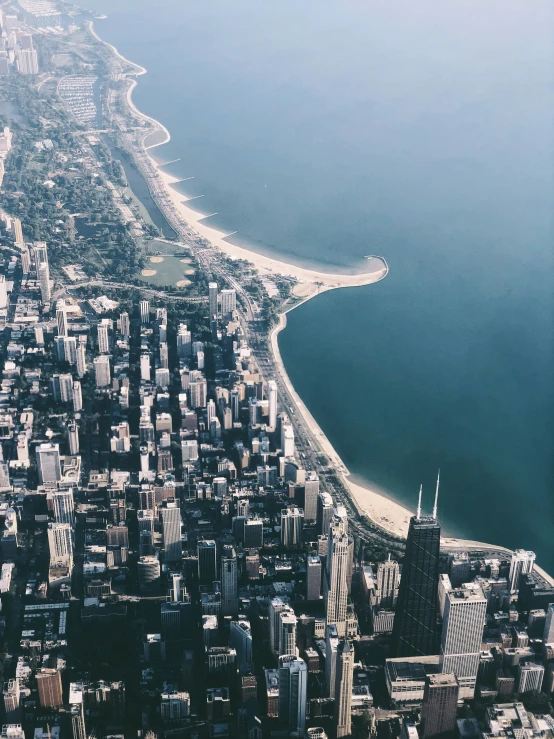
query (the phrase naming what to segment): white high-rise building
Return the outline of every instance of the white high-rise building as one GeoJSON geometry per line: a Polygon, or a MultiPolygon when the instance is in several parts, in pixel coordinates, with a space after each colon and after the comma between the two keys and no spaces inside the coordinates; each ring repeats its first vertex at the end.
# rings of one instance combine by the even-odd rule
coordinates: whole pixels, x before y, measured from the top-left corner
{"type": "Polygon", "coordinates": [[[231,316],[236,309],[236,291],[233,289],[223,289],[220,294],[221,298],[221,314],[223,318],[231,316]]]}
{"type": "Polygon", "coordinates": [[[248,620],[239,617],[238,621],[231,621],[229,637],[229,646],[236,650],[237,658],[237,662],[238,666],[252,663],[252,637],[250,623],[248,620]]]}
{"type": "Polygon", "coordinates": [[[49,267],[48,263],[42,263],[38,268],[38,280],[40,288],[41,296],[41,300],[43,304],[49,303],[51,299],[51,289],[50,280],[49,267]]]}
{"type": "Polygon", "coordinates": [[[38,347],[43,347],[45,343],[44,340],[44,332],[43,327],[39,325],[35,325],[34,327],[35,341],[38,347]]]}
{"type": "Polygon", "coordinates": [[[75,381],[73,384],[72,403],[73,401],[73,411],[77,412],[81,411],[83,407],[81,383],[79,381],[75,381]]]}
{"type": "Polygon", "coordinates": [[[84,686],[82,682],[75,682],[70,683],[69,696],[69,705],[71,718],[72,734],[72,739],[87,739],[88,736],[85,723],[84,702],[84,686]]]}
{"type": "Polygon", "coordinates": [[[231,393],[230,400],[232,416],[233,423],[239,420],[240,410],[240,396],[238,390],[234,389],[231,393]]]}
{"type": "Polygon", "coordinates": [[[192,348],[192,333],[187,329],[187,324],[180,323],[177,332],[177,354],[179,359],[185,359],[191,356],[192,348]]]}
{"type": "Polygon", "coordinates": [[[61,480],[61,471],[59,445],[51,443],[44,443],[37,446],[35,450],[37,467],[40,484],[44,485],[49,484],[54,484],[61,480]]]}
{"type": "Polygon", "coordinates": [[[26,75],[35,75],[39,74],[38,57],[37,51],[33,49],[18,49],[16,52],[16,60],[19,73],[26,75]]]}
{"type": "Polygon", "coordinates": [[[337,737],[346,737],[351,735],[351,707],[353,680],[354,652],[352,645],[348,640],[341,640],[338,647],[337,652],[336,682],[335,693],[335,715],[337,731],[337,737]]]}
{"type": "Polygon", "coordinates": [[[207,404],[207,381],[199,372],[196,374],[191,371],[190,376],[189,390],[190,394],[190,405],[192,409],[204,408],[207,404]]]}
{"type": "Polygon", "coordinates": [[[28,465],[29,461],[28,440],[27,434],[23,432],[18,435],[17,451],[17,455],[18,461],[28,465]]]}
{"type": "Polygon", "coordinates": [[[329,530],[327,564],[324,579],[324,595],[327,625],[334,624],[337,628],[338,635],[342,637],[346,635],[346,621],[348,597],[348,583],[350,556],[349,551],[349,539],[340,520],[333,519],[329,530]]]}
{"type": "Polygon", "coordinates": [[[8,306],[8,299],[7,284],[5,275],[0,274],[0,310],[5,310],[8,306]]]}
{"type": "Polygon", "coordinates": [[[80,343],[76,351],[76,362],[77,374],[81,379],[87,372],[86,353],[86,349],[85,345],[80,343]]]}
{"type": "Polygon", "coordinates": [[[543,665],[534,663],[527,662],[518,666],[518,679],[517,692],[521,695],[535,691],[540,692],[541,690],[544,677],[545,669],[543,665]]]}
{"type": "Polygon", "coordinates": [[[27,245],[23,244],[21,247],[22,251],[21,256],[21,267],[25,280],[30,272],[31,264],[30,254],[27,245]]]}
{"type": "Polygon", "coordinates": [[[11,489],[11,485],[9,473],[9,468],[7,463],[1,460],[0,465],[0,489],[5,490],[11,489]]]}
{"type": "Polygon", "coordinates": [[[54,375],[53,380],[53,390],[54,398],[60,400],[65,403],[71,402],[72,398],[73,379],[71,375],[66,373],[58,375],[54,375]]]}
{"type": "Polygon", "coordinates": [[[67,314],[65,306],[56,310],[57,331],[57,335],[61,337],[68,337],[68,327],[67,314]]]}
{"type": "Polygon", "coordinates": [[[400,579],[400,574],[398,562],[391,560],[390,553],[386,562],[379,563],[377,570],[377,596],[379,608],[387,609],[392,609],[396,604],[400,579]]]}
{"type": "Polygon", "coordinates": [[[301,547],[303,542],[303,533],[304,511],[296,506],[291,506],[281,510],[281,545],[286,548],[297,549],[301,547]]]}
{"type": "Polygon", "coordinates": [[[151,370],[150,353],[142,353],[140,356],[140,373],[141,381],[150,382],[151,376],[151,370]]]}
{"type": "Polygon", "coordinates": [[[284,457],[294,457],[295,453],[295,440],[294,431],[292,426],[288,421],[281,424],[281,448],[284,457]]]}
{"type": "Polygon", "coordinates": [[[98,350],[101,354],[105,354],[109,353],[109,340],[108,325],[105,323],[99,323],[97,327],[98,350]]]}
{"type": "Polygon", "coordinates": [[[332,497],[327,491],[321,491],[318,496],[317,507],[317,530],[319,534],[328,537],[329,527],[334,515],[334,502],[332,497]]]}
{"type": "Polygon", "coordinates": [[[207,419],[208,427],[213,419],[216,418],[216,407],[215,403],[213,399],[210,399],[207,403],[206,409],[207,411],[207,419]]]}
{"type": "Polygon", "coordinates": [[[167,342],[163,341],[164,342],[160,342],[159,351],[160,367],[164,369],[169,369],[169,351],[167,342]]]}
{"type": "Polygon", "coordinates": [[[129,315],[126,311],[120,314],[120,320],[119,324],[121,335],[122,333],[123,338],[128,339],[130,336],[130,320],[129,315]]]}
{"type": "Polygon", "coordinates": [[[150,457],[148,447],[146,446],[140,446],[140,472],[139,479],[147,479],[149,474],[150,457]]]}
{"type": "Polygon", "coordinates": [[[155,370],[155,383],[157,387],[161,388],[165,388],[169,387],[170,381],[170,374],[169,369],[161,367],[155,370]]]}
{"type": "Polygon", "coordinates": [[[279,656],[290,655],[297,655],[296,641],[297,623],[297,618],[293,610],[289,609],[282,611],[279,615],[279,656]]]}
{"type": "Polygon", "coordinates": [[[79,454],[79,448],[80,450],[79,441],[79,436],[78,429],[77,425],[73,422],[68,425],[68,437],[69,449],[70,455],[75,455],[79,454]]]}
{"type": "Polygon", "coordinates": [[[326,647],[325,658],[325,678],[328,698],[335,698],[336,680],[336,671],[337,653],[339,641],[336,625],[326,625],[326,636],[325,643],[326,647]]]}
{"type": "Polygon", "coordinates": [[[48,523],[48,537],[50,556],[51,561],[67,560],[71,560],[73,555],[73,551],[72,528],[70,524],[62,523],[48,523]]]}
{"type": "Polygon", "coordinates": [[[19,680],[17,679],[12,679],[5,683],[3,691],[6,721],[12,724],[20,720],[20,689],[19,680]]]}
{"type": "Polygon", "coordinates": [[[321,593],[322,567],[320,555],[314,554],[308,554],[306,560],[306,599],[309,601],[315,601],[319,600],[321,593]]]}
{"type": "MultiPolygon", "coordinates": [[[[11,227],[14,244],[21,249],[26,249],[28,250],[24,242],[21,220],[18,218],[13,218],[12,220],[11,227]]],[[[0,18],[0,26],[1,24],[1,16],[0,18]]]]}
{"type": "Polygon", "coordinates": [[[257,425],[258,411],[258,402],[256,398],[252,397],[249,400],[248,409],[249,407],[249,423],[251,427],[257,425]]]}
{"type": "Polygon", "coordinates": [[[482,591],[478,586],[468,585],[460,588],[453,589],[446,593],[442,632],[440,662],[440,672],[456,674],[460,687],[459,699],[472,699],[474,695],[479,663],[483,633],[486,617],[487,601],[482,591]]]}
{"type": "Polygon", "coordinates": [[[150,323],[150,306],[149,301],[144,300],[140,302],[140,315],[142,324],[146,324],[150,323]]]}
{"type": "Polygon", "coordinates": [[[271,648],[274,653],[278,653],[279,648],[280,630],[280,612],[290,609],[289,600],[287,596],[277,596],[270,601],[268,613],[269,639],[271,648]]]}
{"type": "Polygon", "coordinates": [[[216,282],[210,282],[208,286],[209,294],[209,305],[210,321],[215,315],[217,318],[218,310],[218,286],[216,282]]]}
{"type": "Polygon", "coordinates": [[[42,264],[48,264],[48,255],[47,244],[44,242],[35,242],[32,247],[33,254],[37,276],[39,268],[42,264]]]}
{"type": "Polygon", "coordinates": [[[75,365],[77,361],[77,341],[75,337],[65,336],[67,337],[63,337],[63,344],[64,356],[65,360],[71,365],[75,365]]]}
{"type": "Polygon", "coordinates": [[[315,471],[308,471],[305,475],[305,479],[303,483],[300,483],[304,490],[304,508],[305,522],[315,523],[317,518],[317,505],[319,493],[319,477],[315,471]]]}
{"type": "Polygon", "coordinates": [[[222,603],[222,611],[224,616],[231,615],[235,615],[238,611],[238,584],[237,561],[236,553],[233,547],[226,545],[223,549],[221,560],[221,570],[220,574],[222,603]]]}
{"type": "Polygon", "coordinates": [[[163,501],[160,511],[160,519],[162,524],[162,528],[164,549],[164,562],[181,562],[182,556],[181,531],[181,512],[178,503],[172,499],[163,501]]]}
{"type": "Polygon", "coordinates": [[[93,362],[94,366],[96,382],[96,387],[101,388],[108,387],[111,383],[111,376],[109,356],[103,354],[102,356],[96,357],[93,362]]]}
{"type": "Polygon", "coordinates": [[[0,130],[0,154],[7,154],[11,150],[12,142],[12,134],[9,127],[5,126],[1,132],[0,130]]]}
{"type": "Polygon", "coordinates": [[[162,693],[160,706],[162,722],[168,722],[185,719],[190,715],[190,696],[188,692],[174,692],[170,693],[162,693]]]}
{"type": "Polygon", "coordinates": [[[509,582],[510,591],[513,593],[518,591],[520,578],[523,575],[532,572],[536,557],[535,552],[518,549],[512,554],[510,567],[509,582]]]}
{"type": "Polygon", "coordinates": [[[63,523],[73,525],[75,521],[74,506],[74,499],[72,490],[67,491],[59,491],[54,493],[52,497],[54,518],[56,523],[63,523]]]}
{"type": "Polygon", "coordinates": [[[447,593],[451,591],[453,587],[447,574],[443,573],[439,575],[438,594],[439,612],[440,610],[441,619],[443,618],[445,609],[447,593]]]}
{"type": "Polygon", "coordinates": [[[292,734],[299,736],[304,736],[306,720],[307,686],[308,670],[304,660],[292,655],[287,655],[279,658],[279,690],[278,709],[279,721],[283,727],[292,734]]]}
{"type": "Polygon", "coordinates": [[[198,442],[195,438],[190,440],[183,440],[181,443],[182,463],[193,462],[198,460],[198,442]]]}
{"type": "Polygon", "coordinates": [[[335,530],[339,530],[343,533],[348,535],[348,514],[344,505],[337,505],[334,512],[333,518],[331,523],[335,530]]]}
{"type": "Polygon", "coordinates": [[[277,384],[273,379],[268,382],[268,390],[269,412],[268,424],[271,429],[275,429],[277,425],[277,399],[278,401],[277,384]]]}
{"type": "Polygon", "coordinates": [[[43,304],[49,303],[51,298],[51,294],[50,277],[47,246],[45,242],[36,242],[33,246],[33,253],[38,282],[39,282],[41,293],[41,299],[43,304]]]}

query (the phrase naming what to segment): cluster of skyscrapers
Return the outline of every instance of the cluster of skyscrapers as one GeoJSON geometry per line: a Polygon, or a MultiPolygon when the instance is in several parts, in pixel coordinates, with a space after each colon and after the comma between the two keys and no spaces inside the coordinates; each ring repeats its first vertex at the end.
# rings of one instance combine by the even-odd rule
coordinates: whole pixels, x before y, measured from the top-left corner
{"type": "Polygon", "coordinates": [[[37,50],[34,48],[33,37],[28,31],[24,23],[15,15],[0,9],[0,75],[7,75],[13,70],[25,75],[37,75],[39,71],[37,50]]]}
{"type": "Polygon", "coordinates": [[[333,497],[331,481],[308,467],[299,450],[294,416],[283,411],[278,381],[263,377],[239,321],[235,291],[209,283],[209,325],[200,333],[188,308],[157,307],[144,298],[123,306],[106,298],[55,300],[46,243],[23,244],[12,280],[0,279],[0,309],[11,317],[21,308],[30,325],[7,344],[0,423],[0,514],[4,519],[0,597],[9,594],[19,564],[26,578],[20,661],[5,677],[4,704],[10,734],[19,739],[40,716],[73,739],[86,739],[93,731],[120,732],[126,728],[124,680],[99,680],[66,672],[67,615],[73,603],[79,631],[101,644],[115,633],[122,643],[130,631],[141,658],[142,729],[171,737],[204,730],[247,739],[276,736],[327,738],[353,736],[363,724],[371,733],[393,732],[398,714],[402,739],[425,739],[456,731],[465,739],[476,726],[459,707],[476,699],[492,702],[483,737],[507,737],[497,725],[526,726],[525,739],[539,739],[536,718],[525,717],[521,702],[537,691],[554,692],[554,585],[536,566],[533,552],[519,550],[510,555],[442,551],[437,488],[431,514],[422,511],[421,499],[411,520],[403,558],[383,554],[375,564],[364,562],[364,543],[354,541],[360,523],[333,497]],[[35,560],[47,559],[37,583],[26,566],[32,552],[35,560]],[[32,656],[39,644],[54,655],[38,665],[32,656]],[[35,297],[20,301],[21,284],[35,297]],[[49,372],[37,372],[36,356],[49,372]],[[50,408],[51,423],[39,409],[50,408]],[[26,627],[44,622],[43,631],[26,627]]]}

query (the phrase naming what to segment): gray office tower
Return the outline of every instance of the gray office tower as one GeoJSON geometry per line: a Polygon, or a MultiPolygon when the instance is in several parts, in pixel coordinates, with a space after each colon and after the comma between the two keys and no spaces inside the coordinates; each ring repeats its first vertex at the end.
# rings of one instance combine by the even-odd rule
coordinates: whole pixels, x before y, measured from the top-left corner
{"type": "Polygon", "coordinates": [[[226,545],[223,549],[221,560],[221,572],[220,576],[221,586],[223,615],[234,615],[238,613],[238,590],[237,567],[237,559],[234,547],[226,545]]]}
{"type": "Polygon", "coordinates": [[[279,686],[278,709],[279,721],[284,728],[294,735],[303,736],[305,731],[307,695],[307,666],[304,660],[294,656],[288,655],[279,657],[279,686]]]}
{"type": "Polygon", "coordinates": [[[437,654],[437,630],[440,530],[440,524],[437,518],[438,483],[433,515],[422,515],[421,510],[421,488],[420,490],[417,514],[411,518],[410,523],[400,584],[396,613],[394,621],[391,652],[393,657],[406,657],[437,654]]]}
{"type": "Polygon", "coordinates": [[[329,532],[329,528],[334,512],[334,503],[330,494],[324,491],[319,493],[317,503],[317,530],[318,534],[327,536],[329,532]]]}
{"type": "Polygon", "coordinates": [[[164,562],[181,562],[182,556],[181,531],[181,514],[179,505],[177,500],[169,499],[162,503],[160,510],[160,517],[162,526],[164,550],[164,562]]]}
{"type": "Polygon", "coordinates": [[[456,727],[457,708],[459,688],[457,678],[452,674],[439,673],[427,676],[424,691],[424,697],[422,709],[422,739],[441,735],[453,731],[456,727]]]}
{"type": "Polygon", "coordinates": [[[346,737],[351,735],[351,708],[353,679],[354,653],[352,645],[348,640],[341,640],[338,646],[337,653],[335,697],[335,716],[337,733],[337,737],[346,737]]]}
{"type": "Polygon", "coordinates": [[[321,558],[316,554],[308,554],[306,560],[306,599],[309,601],[318,601],[321,595],[322,571],[321,558]]]}
{"type": "Polygon", "coordinates": [[[313,470],[306,473],[305,482],[297,484],[297,489],[296,493],[297,503],[304,511],[304,520],[308,523],[315,523],[317,518],[319,491],[319,478],[313,470]]]}

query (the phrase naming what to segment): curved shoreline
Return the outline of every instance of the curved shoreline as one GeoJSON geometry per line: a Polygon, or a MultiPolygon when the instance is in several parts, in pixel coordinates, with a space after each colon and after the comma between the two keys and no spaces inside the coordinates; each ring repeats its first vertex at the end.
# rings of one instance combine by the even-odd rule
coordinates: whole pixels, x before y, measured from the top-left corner
{"type": "MultiPolygon", "coordinates": [[[[310,295],[280,314],[278,323],[270,332],[269,341],[276,368],[296,407],[322,451],[329,459],[341,481],[350,493],[351,499],[356,509],[360,515],[368,515],[379,527],[396,536],[406,538],[412,512],[399,503],[368,487],[356,484],[350,478],[351,474],[338,453],[294,388],[283,362],[278,343],[278,337],[281,331],[285,329],[287,324],[287,314],[314,297],[310,295]]],[[[376,281],[383,279],[388,273],[388,266],[386,273],[376,281]]]]}
{"type": "MultiPolygon", "coordinates": [[[[127,103],[136,116],[149,122],[163,132],[166,138],[162,141],[147,147],[143,145],[146,150],[169,143],[171,139],[170,131],[159,121],[149,116],[138,109],[132,99],[132,94],[138,83],[138,79],[131,79],[131,83],[127,91],[126,96],[127,103]]],[[[92,20],[87,22],[88,27],[91,34],[98,42],[108,47],[116,57],[120,59],[127,64],[138,69],[134,74],[138,77],[147,74],[147,69],[143,66],[129,60],[122,55],[114,45],[102,39],[96,32],[94,28],[94,23],[92,20]]],[[[145,138],[153,133],[151,131],[145,138]]]]}
{"type": "MultiPolygon", "coordinates": [[[[187,227],[191,228],[221,251],[234,259],[244,259],[252,263],[262,274],[274,273],[291,277],[312,286],[309,294],[280,315],[278,324],[272,329],[269,337],[276,366],[299,411],[322,449],[335,465],[339,476],[350,492],[352,501],[359,513],[366,514],[380,527],[398,536],[406,537],[409,521],[413,513],[400,504],[378,492],[352,482],[347,478],[351,475],[340,457],[294,388],[283,363],[278,345],[278,335],[287,326],[286,314],[321,292],[334,288],[361,286],[377,282],[387,276],[389,269],[384,257],[374,257],[382,260],[384,267],[381,276],[377,276],[378,271],[353,275],[328,273],[310,270],[253,252],[224,241],[227,235],[200,222],[210,216],[186,207],[187,198],[180,194],[172,187],[179,179],[162,171],[162,166],[148,153],[150,149],[170,142],[171,136],[169,131],[163,124],[139,110],[132,100],[132,94],[138,83],[138,79],[132,79],[125,97],[129,107],[136,116],[150,123],[165,134],[164,140],[150,146],[145,146],[145,141],[153,132],[147,132],[141,141],[141,145],[163,185],[167,194],[187,227]]],[[[441,537],[441,546],[453,550],[485,550],[503,552],[508,556],[513,551],[505,547],[452,537],[441,537]]],[[[134,74],[138,77],[147,73],[145,68],[125,58],[115,46],[101,39],[94,29],[93,21],[88,21],[89,29],[95,39],[109,48],[115,56],[136,69],[134,74]]],[[[543,569],[535,564],[535,569],[554,586],[554,579],[543,569]]],[[[132,73],[123,76],[128,79],[132,73]]],[[[150,190],[151,183],[146,180],[150,190]]]]}
{"type": "MultiPolygon", "coordinates": [[[[126,94],[127,105],[135,115],[163,132],[164,140],[148,146],[144,142],[153,132],[146,132],[142,140],[141,144],[153,168],[156,172],[173,204],[188,226],[197,231],[199,235],[232,259],[243,259],[250,262],[267,277],[273,274],[285,276],[326,289],[345,287],[363,286],[375,282],[374,271],[351,274],[339,274],[307,268],[271,257],[231,244],[224,240],[230,235],[202,223],[211,215],[198,212],[185,204],[191,199],[177,192],[173,186],[182,180],[163,171],[163,165],[156,161],[149,152],[152,149],[170,142],[171,135],[168,129],[156,119],[140,111],[131,99],[139,80],[133,78],[147,74],[146,68],[125,58],[113,44],[103,40],[95,30],[93,21],[88,21],[88,26],[92,36],[100,43],[108,47],[116,57],[137,71],[123,75],[131,81],[126,94]]],[[[388,273],[388,266],[382,257],[373,257],[381,259],[384,263],[384,269],[388,273]]],[[[151,182],[147,183],[153,197],[151,182]]]]}

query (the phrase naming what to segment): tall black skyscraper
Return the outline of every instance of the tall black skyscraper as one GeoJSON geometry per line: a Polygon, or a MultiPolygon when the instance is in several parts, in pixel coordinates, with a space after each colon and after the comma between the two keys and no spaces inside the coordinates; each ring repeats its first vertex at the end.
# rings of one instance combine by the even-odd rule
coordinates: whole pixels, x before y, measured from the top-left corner
{"type": "Polygon", "coordinates": [[[434,654],[437,650],[437,626],[440,530],[440,524],[437,518],[438,479],[433,516],[421,515],[421,488],[417,514],[411,518],[400,584],[392,637],[392,655],[396,657],[407,657],[434,654]]]}

